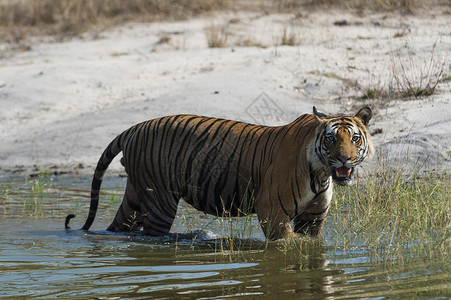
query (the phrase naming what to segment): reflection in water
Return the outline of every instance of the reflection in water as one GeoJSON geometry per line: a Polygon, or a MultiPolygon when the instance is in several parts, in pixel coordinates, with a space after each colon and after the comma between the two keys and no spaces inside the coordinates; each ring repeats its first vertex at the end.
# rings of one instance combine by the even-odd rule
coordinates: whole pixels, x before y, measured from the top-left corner
{"type": "MultiPolygon", "coordinates": [[[[406,265],[386,264],[369,259],[363,245],[357,245],[350,250],[341,251],[333,246],[335,228],[326,229],[325,240],[306,239],[293,244],[285,241],[265,243],[255,219],[232,219],[240,230],[245,224],[253,232],[246,238],[228,239],[230,225],[192,211],[182,205],[174,229],[178,232],[164,237],[154,238],[137,234],[113,234],[102,230],[109,224],[119,203],[113,201],[113,197],[105,198],[94,233],[86,233],[80,230],[65,231],[63,227],[65,214],[79,209],[79,221],[87,210],[88,181],[61,179],[52,183],[51,192],[39,196],[42,217],[36,217],[37,212],[25,211],[23,203],[34,197],[26,188],[18,188],[0,199],[3,212],[0,219],[0,297],[15,298],[45,297],[78,298],[108,297],[157,298],[273,298],[365,298],[391,296],[397,297],[430,296],[450,296],[450,264],[440,260],[414,261],[406,265]],[[190,233],[182,233],[194,221],[195,227],[203,229],[190,233]]],[[[114,195],[114,189],[122,190],[123,182],[117,179],[105,194],[114,195]]],[[[332,221],[327,226],[335,226],[332,221]]]]}

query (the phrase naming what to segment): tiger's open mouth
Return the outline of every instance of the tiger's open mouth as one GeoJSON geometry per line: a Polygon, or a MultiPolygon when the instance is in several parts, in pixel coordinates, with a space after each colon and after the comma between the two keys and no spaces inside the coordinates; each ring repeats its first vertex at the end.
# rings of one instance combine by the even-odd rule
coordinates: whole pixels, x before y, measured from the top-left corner
{"type": "Polygon", "coordinates": [[[340,167],[332,169],[332,175],[333,179],[337,184],[342,185],[346,185],[351,181],[352,181],[354,170],[354,168],[349,168],[345,166],[340,167]]]}

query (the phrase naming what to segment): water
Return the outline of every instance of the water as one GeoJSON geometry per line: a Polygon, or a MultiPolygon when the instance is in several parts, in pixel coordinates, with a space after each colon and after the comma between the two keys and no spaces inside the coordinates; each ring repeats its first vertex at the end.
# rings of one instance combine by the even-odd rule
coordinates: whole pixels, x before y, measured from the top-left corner
{"type": "Polygon", "coordinates": [[[0,296],[14,299],[33,298],[127,298],[142,299],[157,298],[161,299],[260,298],[365,298],[422,297],[444,299],[451,298],[450,263],[439,259],[419,259],[405,263],[387,262],[370,256],[363,245],[353,245],[344,250],[336,247],[335,221],[327,222],[323,240],[306,240],[292,247],[282,242],[266,243],[255,218],[234,219],[229,223],[192,210],[186,205],[181,205],[170,236],[159,238],[149,237],[138,234],[112,234],[104,230],[112,220],[121,200],[125,179],[111,178],[106,180],[98,215],[90,234],[79,230],[88,212],[89,179],[74,177],[44,178],[36,181],[9,177],[0,179],[0,271],[0,296]],[[64,231],[64,218],[66,214],[76,212],[78,217],[72,220],[72,230],[64,231]],[[231,247],[228,239],[214,239],[219,236],[226,237],[231,232],[238,236],[231,247]]]}

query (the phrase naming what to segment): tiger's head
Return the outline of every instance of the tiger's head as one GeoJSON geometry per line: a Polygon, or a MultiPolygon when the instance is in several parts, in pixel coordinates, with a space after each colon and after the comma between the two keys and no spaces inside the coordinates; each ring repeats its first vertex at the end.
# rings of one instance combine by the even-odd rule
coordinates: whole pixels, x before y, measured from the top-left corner
{"type": "Polygon", "coordinates": [[[355,169],[364,159],[373,154],[373,149],[369,134],[366,127],[372,116],[371,108],[367,107],[360,109],[355,116],[337,115],[328,116],[317,111],[316,107],[312,107],[314,115],[320,124],[318,128],[314,147],[314,151],[325,169],[331,172],[332,177],[335,183],[345,186],[352,184],[355,169]]]}

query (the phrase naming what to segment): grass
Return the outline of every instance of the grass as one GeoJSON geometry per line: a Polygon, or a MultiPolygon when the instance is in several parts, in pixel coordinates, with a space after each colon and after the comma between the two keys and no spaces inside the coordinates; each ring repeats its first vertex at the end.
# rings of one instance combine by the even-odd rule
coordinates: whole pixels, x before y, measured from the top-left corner
{"type": "MultiPolygon", "coordinates": [[[[223,48],[228,46],[228,41],[230,36],[230,32],[229,23],[222,25],[217,25],[213,24],[207,28],[206,28],[205,32],[209,49],[210,48],[223,48]]],[[[284,26],[280,36],[276,37],[275,41],[275,45],[286,46],[295,46],[301,44],[298,37],[293,30],[288,29],[288,26],[284,26]]],[[[240,40],[233,43],[236,46],[241,46],[250,47],[248,46],[263,48],[268,47],[260,42],[251,41],[253,40],[249,38],[248,39],[240,40]]]]}
{"type": "Polygon", "coordinates": [[[280,40],[280,45],[285,46],[295,46],[300,44],[299,38],[297,36],[293,31],[289,31],[287,26],[284,26],[280,40]]]}
{"type": "Polygon", "coordinates": [[[113,25],[131,21],[154,21],[176,19],[181,19],[225,8],[228,0],[181,0],[177,1],[155,0],[81,0],[77,1],[67,0],[28,0],[26,1],[4,1],[0,3],[0,37],[10,41],[17,42],[30,35],[72,35],[81,33],[94,27],[106,28],[113,25]]]}
{"type": "Polygon", "coordinates": [[[370,83],[367,88],[363,88],[363,92],[361,96],[357,98],[364,100],[380,100],[384,102],[388,102],[392,99],[397,98],[399,98],[399,94],[393,91],[393,89],[384,87],[380,81],[376,83],[370,83]]]}
{"type": "MultiPolygon", "coordinates": [[[[278,1],[274,1],[269,7],[265,6],[266,9],[272,8],[281,11],[294,11],[307,8],[334,8],[349,9],[363,11],[374,11],[378,12],[383,11],[399,11],[403,13],[414,13],[426,6],[441,4],[443,3],[443,1],[437,0],[428,0],[424,1],[418,0],[347,0],[312,0],[308,1],[292,0],[282,0],[278,1]]],[[[262,0],[260,6],[264,3],[262,0]]]]}
{"type": "Polygon", "coordinates": [[[335,79],[338,80],[342,81],[346,89],[347,88],[351,87],[355,88],[358,84],[357,80],[356,82],[348,78],[343,77],[335,73],[330,72],[326,72],[317,70],[308,72],[310,74],[322,77],[335,79]]]}
{"type": "MultiPolygon", "coordinates": [[[[61,37],[77,35],[93,28],[103,29],[128,22],[147,22],[185,19],[189,17],[221,10],[228,10],[235,11],[239,10],[256,11],[266,13],[272,12],[297,13],[305,11],[305,9],[326,8],[332,7],[342,9],[380,11],[397,11],[413,13],[426,7],[437,5],[451,6],[451,4],[438,0],[421,1],[417,0],[405,0],[401,1],[389,0],[356,0],[346,1],[320,0],[306,1],[292,0],[270,1],[261,0],[253,1],[227,0],[180,0],[176,1],[160,0],[76,0],[14,0],[0,2],[0,38],[9,43],[18,43],[29,36],[46,35],[61,37]]],[[[293,43],[292,37],[288,36],[287,43],[293,43]]]]}
{"type": "MultiPolygon", "coordinates": [[[[89,198],[90,190],[88,180],[86,183],[86,188],[70,184],[77,181],[77,177],[67,182],[68,178],[50,175],[48,170],[45,171],[28,177],[16,177],[6,178],[0,184],[0,216],[4,218],[14,218],[18,219],[27,218],[46,218],[59,219],[65,217],[69,212],[77,214],[79,219],[83,219],[89,210],[89,198]]],[[[110,221],[116,213],[118,206],[121,204],[124,187],[122,186],[112,188],[102,189],[101,195],[101,205],[99,212],[98,218],[110,221]]]]}
{"type": "Polygon", "coordinates": [[[451,240],[451,209],[450,194],[451,178],[447,175],[430,174],[424,177],[418,177],[414,175],[408,178],[395,171],[386,171],[379,175],[367,178],[351,188],[346,189],[336,188],[335,200],[336,204],[331,213],[332,218],[336,218],[341,224],[336,233],[338,238],[336,242],[337,249],[347,250],[359,244],[367,249],[370,259],[386,261],[408,262],[412,259],[426,259],[438,255],[446,259],[450,257],[449,248],[451,240]]]}
{"type": "Polygon", "coordinates": [[[394,80],[394,91],[404,98],[421,97],[430,96],[434,94],[439,84],[447,79],[445,72],[448,65],[448,61],[447,58],[436,57],[435,52],[437,43],[434,43],[430,53],[430,57],[421,63],[415,58],[409,45],[407,42],[404,48],[405,48],[405,53],[403,52],[396,55],[392,53],[391,57],[392,69],[392,76],[394,80]]]}
{"type": "Polygon", "coordinates": [[[241,40],[237,41],[234,45],[240,47],[252,47],[261,48],[263,49],[268,48],[268,45],[266,45],[259,41],[256,41],[250,38],[248,38],[241,40]]]}
{"type": "Polygon", "coordinates": [[[365,100],[368,99],[375,99],[380,98],[384,96],[384,91],[380,89],[374,88],[370,88],[366,90],[365,90],[362,96],[361,95],[361,99],[365,100]]]}
{"type": "Polygon", "coordinates": [[[328,78],[331,78],[339,80],[346,82],[350,80],[348,79],[343,77],[335,73],[326,72],[318,71],[310,71],[309,74],[320,76],[328,78]]]}
{"type": "Polygon", "coordinates": [[[406,13],[412,13],[416,12],[416,10],[420,8],[428,2],[431,3],[432,1],[408,0],[351,0],[348,5],[355,9],[364,10],[387,11],[400,11],[406,13]]]}
{"type": "Polygon", "coordinates": [[[33,216],[39,215],[43,215],[44,207],[44,202],[43,200],[45,196],[47,189],[49,185],[49,179],[48,175],[44,172],[36,176],[31,177],[27,180],[26,184],[30,189],[30,197],[23,199],[23,214],[33,216]]]}
{"type": "MultiPolygon", "coordinates": [[[[405,45],[396,55],[392,50],[390,57],[391,83],[381,84],[381,80],[375,83],[370,83],[363,91],[359,98],[364,100],[373,99],[388,101],[392,99],[406,99],[426,97],[436,94],[440,83],[446,84],[450,77],[446,73],[449,61],[447,57],[438,57],[436,54],[437,41],[433,46],[428,57],[422,60],[414,55],[408,41],[405,45]]],[[[333,76],[325,76],[329,73],[322,73],[318,75],[329,77],[333,76]]]]}
{"type": "Polygon", "coordinates": [[[205,31],[207,39],[208,47],[211,48],[223,48],[227,46],[227,41],[229,37],[229,28],[227,24],[225,25],[218,25],[212,24],[212,25],[208,27],[205,31]]]}

